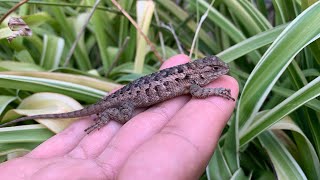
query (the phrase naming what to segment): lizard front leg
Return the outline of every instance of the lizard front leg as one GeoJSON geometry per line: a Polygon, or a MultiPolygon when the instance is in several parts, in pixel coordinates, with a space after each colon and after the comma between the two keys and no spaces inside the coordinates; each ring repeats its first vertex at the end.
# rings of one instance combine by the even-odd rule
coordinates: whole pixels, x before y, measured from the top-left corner
{"type": "Polygon", "coordinates": [[[235,101],[235,99],[231,96],[230,89],[222,88],[203,88],[196,84],[192,84],[190,87],[190,93],[193,97],[200,98],[205,98],[211,96],[219,96],[225,98],[229,100],[231,100],[235,101]]]}

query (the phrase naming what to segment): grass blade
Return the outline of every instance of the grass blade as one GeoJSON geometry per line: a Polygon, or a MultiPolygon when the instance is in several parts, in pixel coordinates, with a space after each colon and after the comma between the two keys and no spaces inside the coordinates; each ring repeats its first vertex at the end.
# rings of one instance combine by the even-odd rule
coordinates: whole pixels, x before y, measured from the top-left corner
{"type": "Polygon", "coordinates": [[[255,115],[258,111],[275,83],[282,73],[290,63],[295,55],[303,48],[320,36],[320,26],[317,25],[318,18],[320,18],[320,2],[318,2],[302,13],[290,24],[287,27],[275,41],[264,55],[250,75],[244,88],[243,93],[239,101],[237,112],[237,117],[241,131],[250,125],[255,115]]]}
{"type": "Polygon", "coordinates": [[[243,131],[243,134],[240,134],[240,146],[242,146],[260,134],[272,125],[282,119],[282,118],[301,106],[303,105],[310,100],[320,95],[320,77],[318,77],[311,82],[307,85],[282,102],[271,110],[270,110],[265,114],[259,118],[251,125],[249,129],[243,131]]]}

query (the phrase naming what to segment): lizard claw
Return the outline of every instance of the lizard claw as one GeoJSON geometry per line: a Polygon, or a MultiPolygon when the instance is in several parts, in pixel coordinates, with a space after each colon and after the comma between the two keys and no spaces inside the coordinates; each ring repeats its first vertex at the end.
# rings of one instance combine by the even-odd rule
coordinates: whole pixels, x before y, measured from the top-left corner
{"type": "Polygon", "coordinates": [[[97,122],[95,123],[84,130],[87,134],[89,134],[96,129],[100,130],[99,129],[104,125],[101,123],[97,122]]]}
{"type": "Polygon", "coordinates": [[[235,101],[235,100],[231,95],[231,90],[229,89],[222,88],[220,91],[219,95],[229,100],[235,101]]]}

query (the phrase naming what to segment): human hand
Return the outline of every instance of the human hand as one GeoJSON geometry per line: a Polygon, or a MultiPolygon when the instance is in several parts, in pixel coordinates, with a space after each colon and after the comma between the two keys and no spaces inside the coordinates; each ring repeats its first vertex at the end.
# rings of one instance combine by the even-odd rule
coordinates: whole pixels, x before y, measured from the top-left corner
{"type": "MultiPolygon", "coordinates": [[[[83,130],[92,124],[92,118],[84,118],[74,123],[62,132],[47,140],[25,156],[5,162],[0,165],[0,176],[4,179],[154,179],[197,179],[204,170],[212,155],[220,135],[234,108],[235,102],[219,97],[209,97],[205,99],[192,99],[188,96],[180,96],[151,107],[134,117],[124,125],[112,121],[99,130],[87,135],[83,130]]],[[[238,84],[231,76],[223,76],[208,85],[208,87],[221,87],[230,88],[233,98],[238,96],[238,84]]],[[[162,68],[168,67],[188,62],[189,58],[184,55],[178,55],[171,58],[163,64],[162,68]]]]}

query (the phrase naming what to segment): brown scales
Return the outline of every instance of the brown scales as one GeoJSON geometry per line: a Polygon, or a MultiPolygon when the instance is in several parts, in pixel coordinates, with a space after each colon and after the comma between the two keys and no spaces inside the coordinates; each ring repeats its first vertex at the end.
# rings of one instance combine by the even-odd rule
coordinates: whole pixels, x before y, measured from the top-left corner
{"type": "Polygon", "coordinates": [[[134,109],[142,107],[147,107],[183,94],[190,94],[196,98],[205,98],[209,96],[220,96],[229,100],[235,100],[231,96],[229,89],[221,88],[202,88],[222,75],[227,74],[229,70],[229,66],[215,56],[208,56],[188,63],[164,69],[146,76],[140,78],[132,82],[113,93],[105,97],[97,103],[76,111],[65,113],[36,115],[27,117],[23,117],[1,125],[0,128],[15,123],[31,119],[52,118],[69,118],[82,117],[96,114],[97,116],[94,124],[85,130],[88,134],[89,133],[96,129],[99,129],[111,120],[124,123],[131,119],[134,109]]]}

